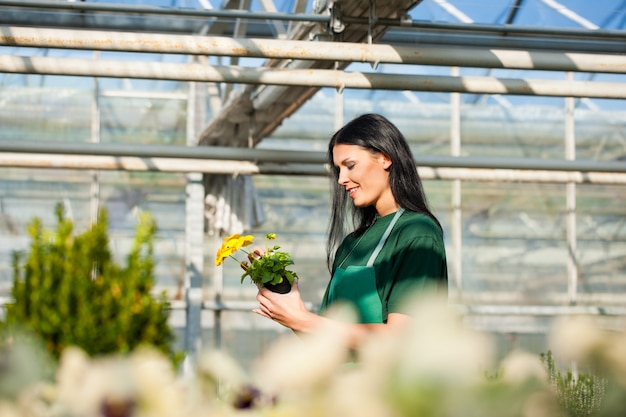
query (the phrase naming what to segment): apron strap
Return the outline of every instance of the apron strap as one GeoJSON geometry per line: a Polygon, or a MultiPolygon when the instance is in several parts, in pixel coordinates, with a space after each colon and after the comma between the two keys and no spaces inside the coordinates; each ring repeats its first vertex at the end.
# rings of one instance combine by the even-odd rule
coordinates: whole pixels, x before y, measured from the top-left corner
{"type": "Polygon", "coordinates": [[[368,268],[372,266],[376,258],[382,249],[394,226],[397,221],[404,211],[401,207],[396,213],[393,218],[391,222],[388,226],[373,252],[372,253],[367,264],[368,268]]]}

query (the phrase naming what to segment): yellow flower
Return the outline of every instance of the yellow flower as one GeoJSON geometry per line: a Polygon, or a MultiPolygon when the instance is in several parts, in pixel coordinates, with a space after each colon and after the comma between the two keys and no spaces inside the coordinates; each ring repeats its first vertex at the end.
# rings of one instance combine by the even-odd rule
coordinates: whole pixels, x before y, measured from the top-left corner
{"type": "Polygon", "coordinates": [[[225,242],[224,245],[238,249],[252,244],[253,240],[253,236],[250,235],[242,236],[239,234],[235,234],[225,238],[225,242]]]}
{"type": "Polygon", "coordinates": [[[222,245],[218,250],[216,256],[215,262],[216,266],[221,265],[224,260],[235,253],[242,247],[248,246],[253,243],[253,236],[249,235],[242,236],[239,234],[233,234],[233,235],[226,237],[222,245]]]}
{"type": "Polygon", "coordinates": [[[216,266],[220,266],[226,257],[230,256],[236,252],[236,249],[227,247],[221,247],[218,251],[217,253],[215,262],[216,266]]]}
{"type": "Polygon", "coordinates": [[[269,233],[265,235],[266,243],[265,251],[261,254],[257,254],[244,250],[241,251],[247,254],[247,261],[239,261],[233,255],[243,247],[253,244],[253,236],[249,235],[242,236],[238,234],[231,235],[224,238],[222,245],[217,251],[215,261],[216,266],[220,266],[226,258],[231,257],[237,261],[242,269],[245,271],[241,277],[242,283],[246,276],[251,278],[253,282],[259,285],[271,284],[276,285],[286,280],[291,285],[298,276],[295,272],[286,269],[286,267],[294,263],[289,253],[279,251],[280,246],[275,245],[271,247],[267,244],[267,241],[276,239],[276,233],[269,233]]]}

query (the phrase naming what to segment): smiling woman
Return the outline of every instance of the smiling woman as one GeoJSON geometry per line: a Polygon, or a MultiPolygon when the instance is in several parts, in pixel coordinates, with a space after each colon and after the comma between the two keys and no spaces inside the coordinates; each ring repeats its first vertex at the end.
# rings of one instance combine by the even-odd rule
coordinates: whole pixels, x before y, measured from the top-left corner
{"type": "Polygon", "coordinates": [[[350,335],[348,343],[356,346],[367,333],[384,330],[387,325],[395,327],[407,324],[406,299],[409,294],[443,289],[447,293],[447,268],[443,234],[440,224],[429,208],[411,151],[404,136],[389,120],[377,114],[365,114],[353,120],[332,136],[328,149],[329,162],[333,168],[333,200],[327,258],[331,276],[323,298],[319,316],[305,309],[301,299],[296,281],[291,293],[281,296],[261,288],[257,296],[260,305],[256,312],[296,331],[312,332],[328,320],[326,312],[339,306],[346,306],[355,313],[355,321],[345,329],[350,335]],[[346,217],[351,213],[357,229],[344,236],[346,217]]]}
{"type": "Polygon", "coordinates": [[[337,144],[333,150],[333,159],[340,174],[338,181],[346,190],[356,207],[364,207],[377,203],[376,211],[383,215],[397,210],[389,185],[389,174],[388,169],[391,165],[391,160],[385,155],[377,151],[368,150],[360,147],[344,144],[337,144]],[[385,203],[392,203],[391,205],[385,203]]]}

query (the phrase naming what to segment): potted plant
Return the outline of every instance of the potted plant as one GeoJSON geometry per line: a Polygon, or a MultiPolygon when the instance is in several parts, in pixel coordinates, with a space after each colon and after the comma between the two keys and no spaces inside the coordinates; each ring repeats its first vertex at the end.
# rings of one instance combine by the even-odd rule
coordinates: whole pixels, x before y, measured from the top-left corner
{"type": "Polygon", "coordinates": [[[241,283],[247,276],[251,279],[253,283],[267,288],[274,292],[283,294],[289,292],[297,275],[295,272],[285,269],[290,265],[294,264],[291,255],[287,252],[279,251],[280,246],[276,245],[269,247],[269,241],[276,239],[276,233],[268,233],[265,237],[265,251],[262,253],[253,253],[242,248],[249,246],[253,243],[254,239],[253,235],[244,235],[236,234],[226,237],[217,252],[215,262],[217,266],[220,266],[226,258],[230,257],[236,260],[244,271],[241,277],[241,283]],[[247,254],[247,260],[243,261],[237,260],[233,255],[240,250],[247,254]]]}

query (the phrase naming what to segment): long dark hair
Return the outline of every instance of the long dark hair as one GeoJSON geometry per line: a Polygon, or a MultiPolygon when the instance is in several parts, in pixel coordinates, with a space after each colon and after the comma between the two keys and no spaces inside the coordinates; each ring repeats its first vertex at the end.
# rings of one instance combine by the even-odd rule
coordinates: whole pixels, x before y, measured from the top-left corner
{"type": "Polygon", "coordinates": [[[441,227],[440,223],[429,208],[423,188],[411,150],[404,136],[394,124],[384,117],[378,114],[364,114],[352,120],[334,134],[329,142],[327,157],[331,173],[331,197],[332,201],[327,248],[327,264],[331,270],[335,251],[341,241],[349,231],[345,220],[346,214],[352,214],[352,221],[353,233],[358,236],[363,233],[375,220],[377,213],[374,206],[358,207],[348,203],[349,198],[344,187],[338,184],[339,170],[333,163],[333,149],[335,145],[340,144],[356,145],[374,152],[384,154],[393,161],[389,169],[389,181],[392,193],[399,206],[407,210],[425,214],[432,218],[441,227]]]}

